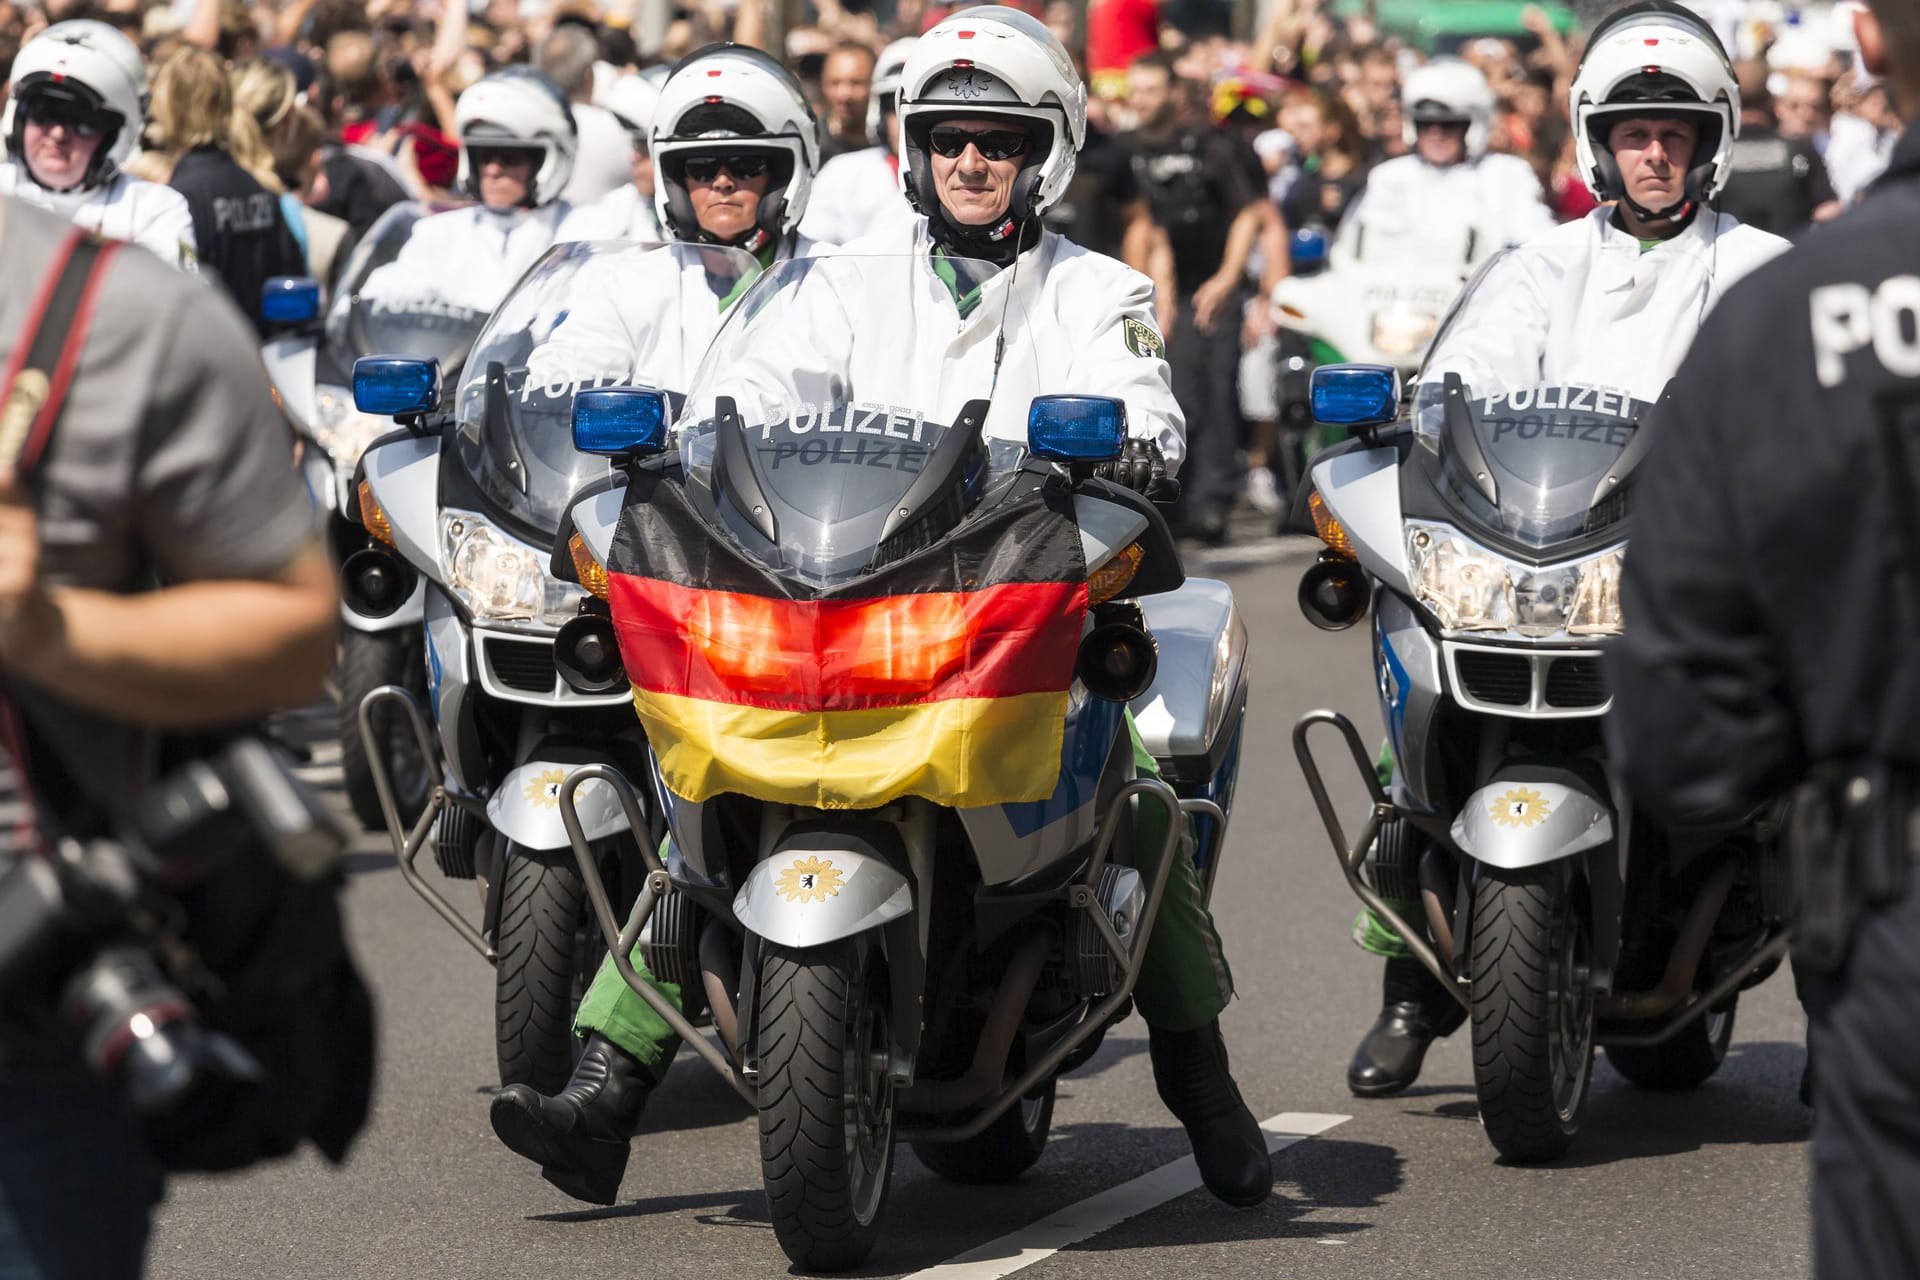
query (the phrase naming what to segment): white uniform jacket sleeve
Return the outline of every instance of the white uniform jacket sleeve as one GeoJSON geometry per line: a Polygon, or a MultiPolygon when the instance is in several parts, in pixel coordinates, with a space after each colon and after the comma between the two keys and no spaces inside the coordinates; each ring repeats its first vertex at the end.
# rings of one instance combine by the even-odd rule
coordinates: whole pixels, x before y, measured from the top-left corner
{"type": "MultiPolygon", "coordinates": [[[[1057,377],[1045,379],[1047,392],[1103,395],[1120,398],[1126,404],[1129,436],[1157,445],[1171,474],[1177,470],[1185,455],[1185,422],[1173,390],[1170,370],[1154,313],[1154,289],[1149,279],[1118,262],[1061,239],[1044,286],[1060,329],[1065,365],[1057,377]]],[[[1044,362],[1052,335],[1036,333],[1044,362]]]]}
{"type": "MultiPolygon", "coordinates": [[[[190,208],[184,196],[171,188],[155,183],[140,182],[127,195],[127,209],[131,217],[129,240],[171,264],[191,272],[197,271],[197,246],[190,208]]],[[[122,176],[115,182],[132,182],[122,176]]]]}

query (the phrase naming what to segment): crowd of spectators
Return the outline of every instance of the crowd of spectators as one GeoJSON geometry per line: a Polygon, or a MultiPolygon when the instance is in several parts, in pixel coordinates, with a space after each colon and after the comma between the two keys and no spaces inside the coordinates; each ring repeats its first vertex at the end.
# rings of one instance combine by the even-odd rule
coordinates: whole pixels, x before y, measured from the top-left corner
{"type": "MultiPolygon", "coordinates": [[[[98,17],[129,33],[150,59],[154,108],[133,173],[172,184],[193,206],[197,256],[254,313],[260,277],[302,269],[325,279],[383,209],[404,198],[441,206],[457,201],[453,112],[458,93],[493,68],[528,61],[550,75],[572,101],[581,139],[569,200],[586,204],[636,179],[631,131],[600,104],[620,77],[671,61],[708,41],[730,38],[784,55],[813,95],[827,158],[876,145],[868,99],[881,49],[951,11],[936,0],[612,0],[264,0],[45,0],[0,0],[0,76],[24,41],[53,20],[98,17]]],[[[1377,164],[1409,150],[1400,89],[1410,71],[1435,55],[1457,55],[1483,72],[1496,98],[1487,147],[1530,163],[1557,218],[1577,218],[1594,206],[1575,164],[1566,97],[1582,46],[1568,9],[1515,5],[1512,29],[1450,41],[1388,27],[1378,0],[1089,0],[1021,0],[1064,37],[1091,84],[1089,141],[1074,188],[1051,217],[1056,228],[1151,275],[1193,445],[1179,523],[1189,535],[1217,541],[1240,494],[1276,510],[1271,422],[1245,428],[1234,364],[1272,336],[1269,291],[1289,272],[1291,236],[1312,227],[1335,234],[1377,164]]],[[[1884,165],[1900,125],[1883,91],[1854,72],[1843,17],[1820,0],[1799,12],[1791,0],[1698,0],[1738,60],[1746,112],[1728,209],[1789,236],[1842,210],[1884,165]]],[[[1583,20],[1606,10],[1605,0],[1574,0],[1583,20]]]]}

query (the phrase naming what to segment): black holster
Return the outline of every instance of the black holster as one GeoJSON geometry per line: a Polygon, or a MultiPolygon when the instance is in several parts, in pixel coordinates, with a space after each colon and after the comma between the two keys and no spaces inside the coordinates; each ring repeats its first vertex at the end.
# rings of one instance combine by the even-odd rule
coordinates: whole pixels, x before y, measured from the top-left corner
{"type": "Polygon", "coordinates": [[[1812,972],[1831,975],[1844,968],[1859,917],[1864,911],[1893,902],[1905,893],[1913,851],[1914,781],[1910,772],[1881,761],[1820,765],[1794,793],[1785,832],[1795,900],[1793,956],[1797,964],[1812,972]]]}

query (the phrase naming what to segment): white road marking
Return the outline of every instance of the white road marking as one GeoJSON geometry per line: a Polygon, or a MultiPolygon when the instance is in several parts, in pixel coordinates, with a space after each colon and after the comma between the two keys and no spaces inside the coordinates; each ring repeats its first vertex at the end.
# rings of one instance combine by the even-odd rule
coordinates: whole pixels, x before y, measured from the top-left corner
{"type": "MultiPolygon", "coordinates": [[[[1060,1250],[1105,1231],[1122,1222],[1202,1186],[1194,1159],[1189,1155],[1090,1198],[1065,1207],[1050,1216],[930,1268],[909,1275],[905,1280],[998,1280],[1048,1258],[1060,1250]]],[[[1284,1112],[1261,1123],[1271,1153],[1326,1132],[1352,1118],[1342,1115],[1284,1112]]]]}

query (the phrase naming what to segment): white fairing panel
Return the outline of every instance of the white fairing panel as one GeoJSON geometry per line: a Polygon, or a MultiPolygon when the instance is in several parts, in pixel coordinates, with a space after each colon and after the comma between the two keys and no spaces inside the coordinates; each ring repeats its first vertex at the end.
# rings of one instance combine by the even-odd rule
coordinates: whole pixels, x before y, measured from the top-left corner
{"type": "Polygon", "coordinates": [[[286,336],[269,341],[262,349],[262,357],[272,385],[285,410],[303,430],[312,420],[313,412],[317,339],[310,336],[286,336]]]}
{"type": "Polygon", "coordinates": [[[625,500],[625,484],[597,494],[576,504],[572,511],[575,531],[598,563],[603,566],[608,563],[612,544],[625,500]]]}
{"type": "Polygon", "coordinates": [[[1086,568],[1090,574],[1105,564],[1139,537],[1149,527],[1147,518],[1131,508],[1086,495],[1076,495],[1074,499],[1075,519],[1079,529],[1086,568]]]}
{"type": "Polygon", "coordinates": [[[1230,587],[1221,581],[1191,578],[1173,592],[1145,597],[1140,601],[1147,627],[1160,649],[1153,686],[1129,705],[1143,743],[1156,759],[1205,756],[1225,724],[1233,697],[1246,678],[1248,637],[1230,587]]]}
{"type": "Polygon", "coordinates": [[[406,437],[367,451],[361,465],[374,499],[387,515],[397,550],[416,569],[438,581],[441,573],[437,552],[439,439],[406,437]]]}
{"type": "Polygon", "coordinates": [[[1399,489],[1399,457],[1393,448],[1339,453],[1316,464],[1311,471],[1313,483],[1330,513],[1348,532],[1363,567],[1391,588],[1405,594],[1411,594],[1405,551],[1399,489]]]}

